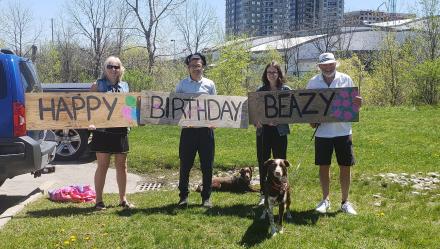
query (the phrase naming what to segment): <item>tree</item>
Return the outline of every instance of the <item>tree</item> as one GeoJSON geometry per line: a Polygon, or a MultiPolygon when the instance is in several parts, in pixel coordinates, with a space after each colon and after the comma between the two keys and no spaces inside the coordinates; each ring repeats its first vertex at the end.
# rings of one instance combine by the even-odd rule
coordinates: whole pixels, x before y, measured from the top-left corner
{"type": "Polygon", "coordinates": [[[10,2],[7,10],[4,10],[2,15],[3,17],[2,23],[0,26],[0,31],[3,32],[5,45],[12,48],[17,55],[22,56],[27,55],[30,50],[32,45],[35,44],[41,32],[41,28],[35,28],[33,25],[33,17],[32,13],[29,8],[24,8],[21,3],[21,1],[14,2],[10,2]]]}
{"type": "Polygon", "coordinates": [[[179,32],[183,38],[183,42],[187,50],[191,53],[199,52],[208,46],[214,40],[214,36],[212,31],[217,24],[217,19],[214,10],[209,6],[202,0],[188,0],[179,14],[179,12],[174,15],[174,22],[179,32]]]}
{"type": "Polygon", "coordinates": [[[413,79],[414,85],[413,103],[420,103],[424,104],[435,105],[439,103],[440,97],[440,59],[438,58],[432,61],[428,60],[423,63],[419,64],[411,71],[411,75],[413,79]]]}
{"type": "Polygon", "coordinates": [[[157,44],[156,45],[157,37],[158,27],[162,19],[166,17],[170,12],[174,10],[180,5],[186,1],[184,0],[145,0],[145,11],[139,4],[139,0],[134,0],[134,5],[132,0],[125,0],[125,1],[133,12],[137,18],[140,27],[138,30],[141,34],[145,40],[148,53],[148,73],[151,74],[154,65],[156,60],[156,56],[157,44]]]}
{"type": "Polygon", "coordinates": [[[394,106],[402,104],[406,102],[411,91],[410,74],[410,68],[416,64],[412,46],[410,43],[399,44],[396,40],[395,33],[389,33],[385,38],[383,42],[383,46],[377,54],[377,56],[373,63],[374,72],[372,74],[372,80],[363,88],[366,89],[363,95],[367,95],[367,98],[370,103],[381,105],[389,105],[394,106]]]}
{"type": "Polygon", "coordinates": [[[218,93],[222,95],[244,95],[246,91],[242,84],[245,83],[248,74],[248,70],[251,60],[251,56],[247,44],[242,42],[238,39],[229,41],[228,45],[223,46],[219,51],[220,55],[219,59],[214,62],[215,66],[207,72],[208,77],[215,82],[218,93]]]}
{"type": "Polygon", "coordinates": [[[422,28],[418,29],[418,34],[421,39],[422,44],[421,44],[420,48],[422,48],[425,54],[426,58],[432,61],[436,59],[440,54],[440,16],[439,18],[440,10],[440,0],[418,0],[421,7],[421,15],[425,17],[426,19],[422,28]]]}
{"type": "Polygon", "coordinates": [[[93,63],[91,66],[93,75],[96,79],[99,75],[101,70],[101,65],[107,54],[110,43],[111,34],[110,29],[113,25],[114,21],[112,13],[110,10],[114,10],[113,0],[79,0],[75,1],[70,1],[68,6],[68,10],[74,26],[79,34],[87,39],[87,43],[82,45],[90,44],[90,48],[85,51],[93,63]]]}

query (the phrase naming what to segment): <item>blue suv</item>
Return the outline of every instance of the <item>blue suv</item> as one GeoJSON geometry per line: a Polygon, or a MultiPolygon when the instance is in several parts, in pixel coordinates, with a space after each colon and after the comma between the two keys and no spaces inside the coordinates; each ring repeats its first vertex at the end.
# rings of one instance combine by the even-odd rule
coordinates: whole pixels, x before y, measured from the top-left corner
{"type": "Polygon", "coordinates": [[[54,158],[56,144],[53,132],[45,130],[33,131],[26,130],[25,93],[30,92],[41,92],[42,89],[32,62],[28,59],[16,55],[9,50],[4,49],[0,49],[0,108],[1,112],[0,117],[0,185],[2,185],[6,179],[19,175],[27,173],[32,173],[37,176],[44,172],[45,168],[54,158]]]}

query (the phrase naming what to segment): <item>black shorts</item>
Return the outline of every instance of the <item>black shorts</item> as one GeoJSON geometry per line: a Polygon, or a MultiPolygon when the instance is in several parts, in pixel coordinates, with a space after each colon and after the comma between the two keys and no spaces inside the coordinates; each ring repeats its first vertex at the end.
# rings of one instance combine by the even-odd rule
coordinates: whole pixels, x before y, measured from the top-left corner
{"type": "Polygon", "coordinates": [[[118,127],[116,128],[110,128],[100,129],[93,132],[92,141],[90,145],[90,150],[93,152],[97,152],[114,154],[123,153],[129,153],[128,131],[126,127],[118,127]]]}
{"type": "Polygon", "coordinates": [[[352,142],[352,138],[351,135],[343,136],[329,138],[315,137],[315,165],[330,165],[332,157],[333,150],[335,150],[337,161],[339,165],[347,166],[351,166],[355,164],[355,160],[354,156],[352,142]]]}

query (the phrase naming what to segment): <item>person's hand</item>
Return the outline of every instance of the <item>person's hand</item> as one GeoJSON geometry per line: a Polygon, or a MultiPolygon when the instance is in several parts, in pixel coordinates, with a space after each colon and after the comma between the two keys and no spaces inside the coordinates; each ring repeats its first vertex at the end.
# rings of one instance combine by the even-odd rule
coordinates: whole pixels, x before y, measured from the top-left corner
{"type": "Polygon", "coordinates": [[[261,122],[257,121],[256,125],[255,123],[254,126],[257,128],[262,128],[261,122]]]}
{"type": "Polygon", "coordinates": [[[359,106],[357,107],[361,107],[362,105],[362,99],[363,101],[362,97],[359,96],[355,96],[352,101],[354,105],[359,106]]]}
{"type": "Polygon", "coordinates": [[[216,126],[213,125],[209,125],[208,128],[212,129],[216,129],[216,126]]]}
{"type": "Polygon", "coordinates": [[[88,130],[96,130],[96,126],[92,124],[88,126],[88,130]]]}
{"type": "Polygon", "coordinates": [[[319,123],[310,123],[310,126],[313,128],[317,128],[315,127],[319,126],[319,123]]]}
{"type": "Polygon", "coordinates": [[[276,126],[278,124],[271,122],[267,125],[272,126],[276,126]]]}

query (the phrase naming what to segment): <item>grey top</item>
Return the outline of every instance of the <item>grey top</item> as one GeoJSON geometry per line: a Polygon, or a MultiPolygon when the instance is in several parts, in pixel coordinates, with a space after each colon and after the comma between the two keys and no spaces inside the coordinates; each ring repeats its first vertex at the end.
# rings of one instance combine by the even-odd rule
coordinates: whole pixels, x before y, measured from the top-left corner
{"type": "MultiPolygon", "coordinates": [[[[290,129],[288,124],[280,124],[276,125],[278,132],[279,136],[284,136],[290,134],[290,129]]],[[[279,90],[281,91],[285,91],[292,90],[289,86],[283,84],[279,90]]],[[[269,91],[269,89],[268,87],[263,85],[257,89],[257,92],[262,91],[269,91]]],[[[257,128],[256,132],[257,136],[261,136],[263,129],[261,128],[257,128]]]]}
{"type": "Polygon", "coordinates": [[[214,82],[211,80],[204,77],[199,81],[192,80],[190,76],[188,76],[188,77],[182,80],[177,84],[176,89],[176,93],[205,93],[211,95],[215,95],[217,94],[214,82]]]}

